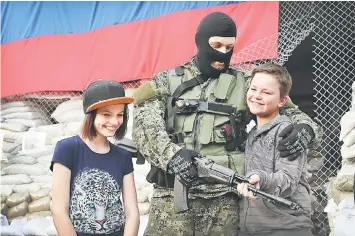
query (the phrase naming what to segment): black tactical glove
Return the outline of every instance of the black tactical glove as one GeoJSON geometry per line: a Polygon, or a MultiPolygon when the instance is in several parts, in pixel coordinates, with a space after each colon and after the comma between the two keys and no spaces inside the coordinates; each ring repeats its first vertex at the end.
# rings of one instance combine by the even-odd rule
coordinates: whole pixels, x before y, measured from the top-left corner
{"type": "Polygon", "coordinates": [[[285,158],[287,157],[290,162],[298,158],[301,153],[306,149],[307,149],[310,142],[314,137],[314,133],[312,129],[309,125],[303,124],[291,124],[282,130],[278,137],[283,137],[279,142],[278,149],[280,153],[280,157],[285,158]]]}
{"type": "Polygon", "coordinates": [[[197,182],[197,172],[196,168],[193,164],[193,158],[199,155],[199,153],[193,150],[183,148],[183,149],[179,150],[173,157],[168,164],[168,170],[167,168],[168,173],[176,174],[179,179],[186,185],[191,186],[196,184],[197,182]]]}

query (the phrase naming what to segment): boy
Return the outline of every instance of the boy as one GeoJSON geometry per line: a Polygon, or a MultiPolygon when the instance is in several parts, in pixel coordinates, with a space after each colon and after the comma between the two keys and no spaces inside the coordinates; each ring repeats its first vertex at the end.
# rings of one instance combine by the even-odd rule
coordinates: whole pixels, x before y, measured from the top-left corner
{"type": "MultiPolygon", "coordinates": [[[[283,235],[294,236],[311,236],[312,221],[311,220],[311,205],[310,188],[306,179],[306,151],[296,161],[290,161],[280,157],[280,152],[276,149],[280,139],[279,135],[281,131],[291,123],[288,117],[279,114],[279,109],[288,101],[288,95],[292,85],[292,79],[287,70],[279,65],[269,64],[265,64],[254,69],[251,75],[251,85],[247,93],[247,103],[251,113],[255,115],[257,120],[257,125],[249,132],[246,147],[246,176],[250,178],[250,183],[256,186],[265,192],[279,196],[295,202],[302,207],[298,210],[291,210],[281,206],[272,204],[262,198],[253,196],[247,189],[248,184],[240,184],[238,187],[238,192],[246,197],[241,202],[240,231],[238,235],[269,236],[283,235]]],[[[300,135],[306,135],[306,132],[301,132],[300,135]]]]}

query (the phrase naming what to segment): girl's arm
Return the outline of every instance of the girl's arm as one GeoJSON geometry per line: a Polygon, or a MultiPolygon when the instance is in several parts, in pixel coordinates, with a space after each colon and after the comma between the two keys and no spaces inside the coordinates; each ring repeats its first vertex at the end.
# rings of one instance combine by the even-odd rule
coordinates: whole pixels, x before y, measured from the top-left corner
{"type": "Polygon", "coordinates": [[[70,189],[70,185],[71,173],[70,169],[59,163],[55,163],[53,167],[52,184],[52,211],[54,223],[59,236],[75,236],[77,235],[69,217],[69,207],[70,189]]]}
{"type": "Polygon", "coordinates": [[[140,217],[138,208],[138,204],[135,185],[133,172],[131,172],[131,173],[124,176],[123,181],[123,200],[125,213],[126,217],[124,233],[124,236],[136,236],[138,235],[139,225],[139,221],[140,217]]]}

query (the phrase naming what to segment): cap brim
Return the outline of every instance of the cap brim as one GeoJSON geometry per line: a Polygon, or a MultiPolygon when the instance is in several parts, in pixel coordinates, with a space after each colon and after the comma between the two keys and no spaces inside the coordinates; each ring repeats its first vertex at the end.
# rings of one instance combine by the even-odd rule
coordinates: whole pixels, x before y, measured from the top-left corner
{"type": "Polygon", "coordinates": [[[134,98],[132,97],[119,97],[121,98],[116,98],[105,100],[95,103],[88,107],[86,112],[89,112],[97,109],[103,107],[112,105],[123,104],[129,104],[134,102],[134,98]]]}

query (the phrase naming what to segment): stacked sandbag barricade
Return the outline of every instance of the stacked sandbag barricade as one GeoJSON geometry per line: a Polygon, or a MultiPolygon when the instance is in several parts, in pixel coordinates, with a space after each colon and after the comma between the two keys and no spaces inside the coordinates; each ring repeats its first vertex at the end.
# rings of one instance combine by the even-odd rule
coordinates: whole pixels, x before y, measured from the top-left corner
{"type": "Polygon", "coordinates": [[[352,86],[352,104],[350,110],[344,114],[340,121],[341,130],[339,139],[343,143],[341,147],[342,165],[341,169],[338,172],[336,177],[332,177],[327,187],[327,193],[330,199],[326,210],[328,213],[332,230],[331,236],[345,235],[343,236],[351,235],[355,235],[355,195],[354,191],[355,161],[355,81],[352,86]],[[348,231],[345,226],[351,227],[348,231]],[[343,217],[345,213],[347,217],[343,217]],[[345,227],[345,230],[341,229],[345,227]],[[350,230],[352,227],[353,231],[350,230]]]}
{"type": "MultiPolygon", "coordinates": [[[[55,146],[59,140],[79,134],[84,116],[82,98],[75,97],[60,103],[48,116],[38,108],[26,101],[13,102],[2,104],[1,111],[6,111],[1,116],[0,144],[2,142],[1,169],[1,213],[10,225],[3,224],[0,231],[1,235],[57,235],[51,214],[51,203],[52,173],[49,169],[55,146]],[[21,112],[22,116],[12,115],[16,112],[21,112]]],[[[145,178],[150,169],[150,165],[146,161],[145,165],[136,165],[136,159],[133,159],[135,180],[141,221],[139,236],[144,231],[151,198],[153,193],[153,185],[147,182],[145,178]]],[[[131,139],[132,127],[132,113],[133,107],[132,103],[129,107],[129,118],[126,138],[131,139]]],[[[133,92],[127,92],[128,97],[133,92]]]]}

